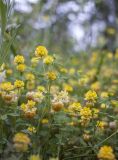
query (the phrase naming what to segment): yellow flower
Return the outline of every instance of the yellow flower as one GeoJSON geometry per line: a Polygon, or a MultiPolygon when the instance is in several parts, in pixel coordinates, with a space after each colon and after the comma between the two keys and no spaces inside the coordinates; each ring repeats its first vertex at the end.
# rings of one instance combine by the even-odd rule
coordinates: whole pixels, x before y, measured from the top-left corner
{"type": "Polygon", "coordinates": [[[81,78],[79,80],[79,84],[80,86],[84,86],[88,83],[89,79],[86,77],[81,78]]]}
{"type": "Polygon", "coordinates": [[[32,126],[29,126],[27,130],[33,133],[36,133],[36,128],[32,126]]]}
{"type": "Polygon", "coordinates": [[[43,93],[40,91],[38,91],[34,93],[34,101],[40,103],[41,103],[44,97],[43,93]]]}
{"type": "Polygon", "coordinates": [[[75,73],[75,69],[74,68],[70,68],[69,73],[70,75],[74,75],[75,73]]]}
{"type": "Polygon", "coordinates": [[[99,129],[103,130],[106,124],[104,121],[97,121],[96,127],[97,126],[99,129]]]}
{"type": "Polygon", "coordinates": [[[48,79],[51,80],[56,80],[57,77],[55,72],[51,71],[50,70],[47,74],[48,79]]]}
{"type": "Polygon", "coordinates": [[[37,103],[31,100],[28,100],[27,104],[29,108],[30,107],[31,108],[35,106],[36,104],[37,103]]]}
{"type": "Polygon", "coordinates": [[[14,83],[15,88],[20,88],[24,87],[24,82],[20,80],[16,80],[14,83]]]}
{"type": "Polygon", "coordinates": [[[16,67],[17,70],[21,72],[24,72],[25,68],[26,70],[26,65],[24,64],[18,64],[16,67]]]}
{"type": "Polygon", "coordinates": [[[112,59],[113,57],[113,53],[107,53],[107,55],[108,59],[112,59]]]}
{"type": "Polygon", "coordinates": [[[46,90],[44,86],[37,86],[37,90],[41,92],[45,92],[46,90]]]}
{"type": "Polygon", "coordinates": [[[107,105],[104,103],[103,103],[99,106],[103,109],[107,108],[107,105]]]}
{"type": "Polygon", "coordinates": [[[60,160],[57,158],[51,158],[48,160],[60,160]]]}
{"type": "Polygon", "coordinates": [[[68,84],[64,84],[64,90],[68,92],[72,92],[73,91],[73,87],[72,86],[68,84]]]}
{"type": "Polygon", "coordinates": [[[98,155],[98,159],[99,159],[102,160],[100,159],[105,160],[116,160],[115,156],[113,152],[113,148],[112,150],[111,146],[109,146],[105,145],[101,147],[99,151],[97,157],[98,155]]]}
{"type": "Polygon", "coordinates": [[[68,72],[66,68],[60,68],[60,72],[65,73],[67,73],[68,72]]]}
{"type": "Polygon", "coordinates": [[[49,120],[45,118],[41,120],[41,123],[44,124],[48,124],[49,120]]]}
{"type": "Polygon", "coordinates": [[[43,61],[43,63],[48,64],[46,65],[51,64],[52,64],[54,60],[55,59],[51,56],[46,56],[43,61]]]}
{"type": "Polygon", "coordinates": [[[42,57],[47,56],[48,52],[46,48],[43,46],[38,46],[35,51],[35,55],[38,57],[42,57]]]}
{"type": "Polygon", "coordinates": [[[26,73],[25,78],[26,76],[26,80],[31,80],[29,81],[34,80],[35,80],[35,75],[31,73],[26,73]]]}
{"type": "Polygon", "coordinates": [[[90,108],[88,107],[83,107],[85,108],[81,108],[80,113],[81,119],[91,119],[92,117],[92,112],[90,108]]]}
{"type": "Polygon", "coordinates": [[[100,82],[94,82],[93,84],[92,82],[91,88],[92,90],[99,91],[100,89],[100,82]]]}
{"type": "Polygon", "coordinates": [[[42,159],[38,156],[40,155],[31,155],[29,158],[29,160],[40,160],[42,159]]]}
{"type": "Polygon", "coordinates": [[[23,56],[21,55],[17,55],[16,57],[15,55],[14,62],[16,64],[20,64],[24,63],[25,60],[23,56]]]}
{"type": "Polygon", "coordinates": [[[16,102],[17,102],[18,98],[17,94],[13,91],[9,91],[11,92],[4,92],[0,93],[2,94],[2,97],[5,102],[5,103],[10,104],[16,102]]]}
{"type": "Polygon", "coordinates": [[[89,90],[85,95],[85,100],[93,102],[96,102],[97,96],[96,92],[91,90],[89,90]]]}
{"type": "Polygon", "coordinates": [[[0,84],[0,88],[4,91],[10,91],[14,89],[14,86],[10,83],[12,82],[4,82],[0,84]]]}
{"type": "Polygon", "coordinates": [[[14,144],[15,143],[19,142],[20,143],[30,144],[30,140],[28,136],[24,133],[21,132],[16,134],[15,135],[13,139],[14,144]]]}
{"type": "Polygon", "coordinates": [[[24,133],[18,133],[14,136],[13,140],[14,144],[14,148],[15,148],[17,152],[26,152],[28,148],[29,143],[30,145],[30,140],[28,136],[24,133]]]}
{"type": "Polygon", "coordinates": [[[102,92],[100,96],[102,97],[100,98],[108,98],[109,96],[108,97],[108,92],[102,92]]]}
{"type": "Polygon", "coordinates": [[[82,107],[80,103],[79,102],[75,102],[71,104],[68,109],[69,109],[69,111],[73,112],[80,111],[81,107],[82,107]]]}
{"type": "Polygon", "coordinates": [[[39,58],[38,57],[34,57],[31,59],[31,63],[34,67],[38,65],[37,64],[39,63],[39,58]]]}
{"type": "Polygon", "coordinates": [[[6,72],[7,75],[11,75],[13,73],[12,69],[7,69],[6,72]]]}
{"type": "Polygon", "coordinates": [[[21,105],[21,110],[26,111],[27,109],[27,105],[23,103],[21,105]]]}
{"type": "Polygon", "coordinates": [[[23,111],[25,117],[28,118],[33,118],[36,114],[37,108],[35,106],[35,102],[31,100],[29,100],[27,104],[23,104],[25,103],[21,104],[21,106],[20,106],[22,111],[23,111]]]}
{"type": "Polygon", "coordinates": [[[96,108],[92,108],[92,110],[93,118],[97,118],[98,116],[99,110],[96,108]]]}

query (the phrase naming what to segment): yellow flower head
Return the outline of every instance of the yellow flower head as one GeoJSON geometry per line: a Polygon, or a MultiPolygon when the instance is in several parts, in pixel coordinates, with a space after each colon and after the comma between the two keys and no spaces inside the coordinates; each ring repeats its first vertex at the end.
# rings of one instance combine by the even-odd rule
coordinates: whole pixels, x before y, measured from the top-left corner
{"type": "Polygon", "coordinates": [[[47,56],[48,52],[46,48],[43,46],[38,46],[35,51],[35,56],[40,57],[42,57],[47,56]]]}
{"type": "Polygon", "coordinates": [[[39,63],[39,58],[38,57],[34,57],[31,59],[31,63],[34,67],[38,65],[37,64],[39,63]]]}
{"type": "Polygon", "coordinates": [[[24,133],[18,133],[14,136],[13,140],[14,144],[14,146],[17,152],[26,152],[28,149],[28,145],[30,144],[30,140],[28,136],[24,133]]]}
{"type": "Polygon", "coordinates": [[[20,80],[16,80],[14,83],[15,88],[20,88],[24,87],[24,82],[20,80]]]}
{"type": "Polygon", "coordinates": [[[30,144],[30,140],[28,136],[26,135],[28,134],[22,133],[21,132],[16,134],[15,135],[13,139],[14,144],[15,143],[19,143],[30,144]]]}
{"type": "Polygon", "coordinates": [[[69,111],[73,111],[71,112],[75,111],[73,112],[80,111],[81,107],[82,107],[80,103],[79,102],[76,102],[72,103],[69,107],[69,111]]]}
{"type": "Polygon", "coordinates": [[[66,68],[60,68],[60,72],[65,73],[67,73],[68,72],[66,68]]]}
{"type": "Polygon", "coordinates": [[[40,160],[42,159],[38,156],[40,155],[31,155],[29,158],[29,160],[40,160]]]}
{"type": "Polygon", "coordinates": [[[108,97],[108,92],[102,92],[100,96],[102,97],[100,98],[108,98],[109,96],[108,97]]]}
{"type": "Polygon", "coordinates": [[[26,70],[26,65],[24,64],[18,64],[16,67],[17,70],[21,72],[24,72],[25,68],[26,70]]]}
{"type": "Polygon", "coordinates": [[[48,79],[51,80],[56,80],[57,77],[55,72],[51,71],[50,70],[47,74],[48,79]]]}
{"type": "Polygon", "coordinates": [[[41,92],[45,92],[46,90],[44,86],[37,86],[37,90],[41,92]]]}
{"type": "Polygon", "coordinates": [[[16,64],[20,64],[24,63],[25,60],[23,56],[21,55],[17,55],[16,57],[15,55],[14,62],[16,64]]]}
{"type": "Polygon", "coordinates": [[[35,133],[36,133],[36,128],[32,126],[29,126],[27,130],[30,132],[35,133]]]}
{"type": "Polygon", "coordinates": [[[74,75],[75,73],[75,69],[74,68],[70,68],[69,73],[70,75],[74,75]]]}
{"type": "Polygon", "coordinates": [[[73,87],[72,86],[68,84],[64,84],[64,90],[68,92],[72,92],[73,91],[73,87]]]}
{"type": "Polygon", "coordinates": [[[41,120],[41,123],[44,124],[48,124],[49,120],[46,118],[45,118],[41,120]]]}
{"type": "Polygon", "coordinates": [[[100,159],[105,160],[116,160],[115,156],[113,152],[113,148],[112,150],[111,146],[109,146],[105,145],[101,147],[99,151],[97,157],[98,155],[98,159],[99,159],[102,160],[100,159]]]}
{"type": "Polygon", "coordinates": [[[81,107],[80,113],[81,119],[91,119],[92,117],[92,112],[90,108],[88,107],[83,107],[82,109],[81,107]]]}
{"type": "Polygon", "coordinates": [[[33,100],[28,100],[27,104],[29,108],[30,107],[31,108],[35,106],[36,102],[32,101],[33,100]]]}
{"type": "Polygon", "coordinates": [[[31,73],[27,73],[25,76],[26,78],[26,80],[30,80],[31,82],[31,80],[35,80],[35,75],[31,73]]]}
{"type": "Polygon", "coordinates": [[[14,89],[14,86],[10,83],[12,82],[4,82],[0,84],[0,88],[4,91],[10,91],[14,89]]]}
{"type": "Polygon", "coordinates": [[[21,110],[26,111],[27,109],[27,105],[23,103],[21,105],[21,110]]]}
{"type": "Polygon", "coordinates": [[[33,118],[36,114],[37,108],[35,106],[35,101],[34,103],[31,99],[30,102],[29,100],[27,104],[22,103],[24,104],[20,104],[22,105],[20,106],[22,111],[23,111],[25,117],[28,118],[33,118]]]}
{"type": "Polygon", "coordinates": [[[46,65],[51,64],[52,64],[54,60],[55,59],[51,56],[46,56],[43,61],[43,63],[48,64],[46,65]]]}
{"type": "Polygon", "coordinates": [[[93,118],[97,118],[99,113],[99,109],[95,108],[92,108],[92,110],[93,118]]]}
{"type": "Polygon", "coordinates": [[[12,69],[7,69],[6,72],[7,75],[11,75],[13,73],[12,69]]]}
{"type": "Polygon", "coordinates": [[[104,121],[97,121],[97,124],[96,125],[98,128],[103,130],[106,124],[104,121]]]}
{"type": "Polygon", "coordinates": [[[92,82],[91,88],[92,90],[99,91],[101,86],[100,87],[100,82],[94,82],[93,84],[92,82]]]}
{"type": "Polygon", "coordinates": [[[85,100],[93,102],[96,102],[97,96],[96,92],[91,90],[89,90],[85,95],[85,100]]]}

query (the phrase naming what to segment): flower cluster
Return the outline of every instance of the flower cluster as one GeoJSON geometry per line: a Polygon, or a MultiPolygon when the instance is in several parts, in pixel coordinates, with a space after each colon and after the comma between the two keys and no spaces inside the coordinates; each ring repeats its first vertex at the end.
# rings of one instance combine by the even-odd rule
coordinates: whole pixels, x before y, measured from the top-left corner
{"type": "Polygon", "coordinates": [[[105,57],[104,62],[101,67],[97,66],[97,61],[100,58],[97,52],[92,53],[90,57],[87,54],[83,59],[81,55],[70,57],[66,63],[63,58],[56,55],[51,55],[45,46],[41,46],[37,46],[30,58],[25,59],[25,55],[16,55],[14,58],[14,63],[8,64],[3,64],[0,68],[0,125],[1,129],[0,150],[0,155],[3,160],[11,158],[26,160],[51,160],[68,159],[72,157],[71,159],[84,159],[114,160],[118,159],[117,148],[117,143],[118,103],[118,86],[117,88],[118,82],[117,77],[118,73],[117,69],[118,63],[118,49],[114,56],[109,52],[105,57]],[[115,65],[111,66],[111,61],[115,65]],[[86,59],[90,59],[87,62],[86,59]]]}

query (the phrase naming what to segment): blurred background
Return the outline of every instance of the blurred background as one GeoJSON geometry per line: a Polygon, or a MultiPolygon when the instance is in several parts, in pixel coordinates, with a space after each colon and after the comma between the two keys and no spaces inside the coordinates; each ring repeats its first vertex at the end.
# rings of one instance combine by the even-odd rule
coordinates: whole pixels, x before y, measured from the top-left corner
{"type": "Polygon", "coordinates": [[[19,52],[27,54],[32,53],[37,44],[41,44],[46,46],[51,52],[59,54],[77,54],[80,52],[86,52],[88,53],[95,49],[107,49],[114,53],[118,45],[118,36],[117,32],[118,28],[118,0],[5,0],[5,3],[10,3],[11,7],[9,19],[6,26],[6,32],[10,34],[13,38],[13,33],[14,27],[17,31],[14,42],[11,46],[11,51],[15,54],[19,54],[19,52]]]}

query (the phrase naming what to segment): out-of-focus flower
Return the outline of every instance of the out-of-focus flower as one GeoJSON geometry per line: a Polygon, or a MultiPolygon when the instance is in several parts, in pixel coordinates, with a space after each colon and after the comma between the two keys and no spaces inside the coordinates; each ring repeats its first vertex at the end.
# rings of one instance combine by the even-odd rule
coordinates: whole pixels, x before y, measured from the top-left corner
{"type": "Polygon", "coordinates": [[[62,92],[58,92],[55,96],[54,94],[54,100],[53,98],[52,103],[59,102],[61,102],[65,104],[68,104],[69,100],[68,92],[64,91],[60,91],[62,92]]]}
{"type": "Polygon", "coordinates": [[[29,160],[42,160],[40,156],[38,155],[31,155],[29,158],[29,160]]]}
{"type": "Polygon", "coordinates": [[[28,131],[32,133],[36,133],[36,128],[33,126],[29,126],[27,129],[28,131]]]}
{"type": "Polygon", "coordinates": [[[91,89],[95,91],[99,91],[101,86],[100,84],[101,83],[97,81],[97,82],[92,83],[91,85],[91,89]]]}
{"type": "Polygon", "coordinates": [[[113,150],[111,146],[105,146],[107,145],[103,146],[102,146],[99,151],[97,157],[98,155],[98,159],[99,159],[102,160],[100,159],[105,160],[116,160],[115,156],[113,152],[113,150]]]}
{"type": "Polygon", "coordinates": [[[48,124],[49,120],[47,118],[43,118],[41,121],[42,124],[48,124]]]}
{"type": "Polygon", "coordinates": [[[36,67],[37,66],[39,62],[39,58],[38,57],[34,57],[31,59],[31,63],[33,67],[36,67]]]}
{"type": "Polygon", "coordinates": [[[60,101],[58,102],[52,102],[52,109],[57,112],[61,110],[64,106],[64,104],[60,101]]]}
{"type": "Polygon", "coordinates": [[[52,71],[50,71],[47,73],[47,77],[48,79],[54,81],[52,80],[56,80],[57,76],[56,72],[52,71]]]}
{"type": "Polygon", "coordinates": [[[54,59],[52,56],[46,56],[43,61],[43,63],[48,65],[53,63],[54,59]]]}
{"type": "Polygon", "coordinates": [[[21,104],[21,109],[23,113],[26,118],[33,118],[36,114],[37,108],[35,106],[36,102],[35,102],[31,100],[29,100],[26,104],[22,103],[24,104],[21,104]]]}
{"type": "Polygon", "coordinates": [[[70,105],[68,108],[70,112],[75,112],[75,113],[80,111],[80,110],[82,107],[80,103],[79,102],[75,102],[71,104],[70,105]]]}
{"type": "Polygon", "coordinates": [[[68,84],[64,84],[64,90],[68,92],[72,92],[73,91],[73,87],[72,86],[68,84]]]}
{"type": "Polygon", "coordinates": [[[18,89],[20,89],[24,87],[24,82],[21,80],[16,80],[14,83],[14,87],[18,89]]]}
{"type": "Polygon", "coordinates": [[[108,92],[102,92],[100,96],[102,98],[108,98],[109,96],[108,97],[108,92]]]}
{"type": "Polygon", "coordinates": [[[20,72],[24,72],[26,68],[26,65],[24,64],[18,64],[16,67],[16,69],[20,72]]]}
{"type": "Polygon", "coordinates": [[[27,151],[28,147],[29,143],[30,145],[30,140],[28,136],[24,133],[19,133],[15,134],[15,135],[13,139],[14,144],[14,148],[15,148],[17,152],[23,152],[27,151]]]}
{"type": "Polygon", "coordinates": [[[10,83],[12,82],[4,82],[0,84],[0,88],[4,91],[10,91],[14,89],[14,86],[10,83]]]}
{"type": "Polygon", "coordinates": [[[30,80],[35,80],[35,75],[34,74],[29,72],[30,73],[26,73],[25,76],[26,80],[32,81],[30,80]]]}
{"type": "Polygon", "coordinates": [[[97,124],[96,125],[98,129],[103,130],[105,128],[106,124],[104,121],[97,121],[97,124]]]}

